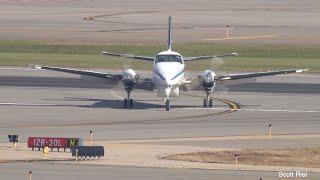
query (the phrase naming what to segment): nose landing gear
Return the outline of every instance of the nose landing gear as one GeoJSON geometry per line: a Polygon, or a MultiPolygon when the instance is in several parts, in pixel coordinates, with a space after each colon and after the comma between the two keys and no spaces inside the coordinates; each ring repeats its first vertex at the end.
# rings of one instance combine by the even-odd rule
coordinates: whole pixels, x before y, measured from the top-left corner
{"type": "Polygon", "coordinates": [[[171,107],[170,106],[170,102],[169,98],[171,90],[172,87],[167,87],[165,90],[165,98],[166,96],[165,101],[165,105],[166,111],[169,111],[171,107]]]}
{"type": "Polygon", "coordinates": [[[166,111],[169,111],[170,109],[170,103],[169,99],[166,99],[165,101],[166,111]]]}

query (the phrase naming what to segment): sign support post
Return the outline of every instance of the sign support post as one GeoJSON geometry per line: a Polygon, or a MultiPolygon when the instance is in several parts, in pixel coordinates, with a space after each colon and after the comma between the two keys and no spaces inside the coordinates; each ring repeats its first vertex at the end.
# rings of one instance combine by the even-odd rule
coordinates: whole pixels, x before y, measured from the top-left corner
{"type": "Polygon", "coordinates": [[[94,131],[90,130],[90,145],[92,145],[93,137],[93,132],[94,131]]]}
{"type": "Polygon", "coordinates": [[[269,130],[268,135],[270,141],[272,138],[272,127],[270,122],[269,126],[269,130]]]}
{"type": "Polygon", "coordinates": [[[239,155],[235,154],[235,168],[238,169],[238,156],[239,155]]]}
{"type": "Polygon", "coordinates": [[[76,164],[78,164],[78,149],[76,149],[76,164]]]}

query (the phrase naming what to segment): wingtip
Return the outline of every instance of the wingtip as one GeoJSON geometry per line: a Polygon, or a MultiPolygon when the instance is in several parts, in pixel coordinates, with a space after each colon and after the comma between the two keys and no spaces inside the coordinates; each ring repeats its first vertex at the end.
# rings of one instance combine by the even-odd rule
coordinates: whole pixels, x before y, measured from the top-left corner
{"type": "Polygon", "coordinates": [[[299,69],[295,71],[298,73],[300,73],[305,72],[311,70],[309,69],[299,69]]]}
{"type": "Polygon", "coordinates": [[[40,65],[29,64],[28,67],[32,69],[42,69],[42,66],[40,65]]]}
{"type": "Polygon", "coordinates": [[[104,55],[108,55],[109,54],[108,51],[101,51],[101,54],[104,55]]]}

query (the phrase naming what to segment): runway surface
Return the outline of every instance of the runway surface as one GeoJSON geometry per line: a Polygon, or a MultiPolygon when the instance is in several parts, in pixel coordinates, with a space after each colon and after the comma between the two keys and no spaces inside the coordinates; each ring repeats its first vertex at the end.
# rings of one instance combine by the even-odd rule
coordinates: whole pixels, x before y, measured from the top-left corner
{"type": "MultiPolygon", "coordinates": [[[[69,78],[45,77],[33,77],[11,76],[4,76],[0,78],[0,84],[3,86],[13,86],[44,87],[53,87],[76,88],[103,89],[108,88],[112,88],[113,86],[109,84],[105,81],[99,81],[102,83],[98,83],[90,79],[69,78]]],[[[256,83],[245,83],[233,85],[227,85],[227,91],[232,92],[254,92],[277,93],[297,93],[320,94],[320,84],[306,83],[301,84],[297,83],[278,83],[258,82],[256,83]]]]}
{"type": "MultiPolygon", "coordinates": [[[[181,146],[235,148],[258,148],[299,147],[320,146],[319,137],[314,137],[291,139],[276,139],[270,143],[263,140],[245,140],[237,139],[229,141],[217,141],[209,137],[219,137],[240,135],[245,136],[264,135],[267,131],[268,124],[272,123],[273,134],[310,135],[319,133],[320,125],[320,109],[319,105],[320,77],[314,76],[278,76],[258,79],[257,82],[226,86],[229,91],[218,91],[215,96],[218,99],[224,99],[239,105],[239,110],[230,112],[229,104],[216,100],[213,109],[206,109],[201,107],[203,94],[197,91],[186,93],[172,101],[172,111],[166,112],[163,107],[163,101],[152,92],[135,91],[133,95],[135,100],[134,109],[122,109],[123,91],[118,89],[106,89],[107,85],[103,84],[98,81],[83,79],[76,75],[37,70],[1,69],[0,74],[0,142],[7,142],[7,135],[11,133],[17,133],[21,135],[21,141],[25,142],[28,136],[62,136],[88,138],[90,130],[94,130],[94,141],[119,140],[149,140],[151,144],[159,144],[181,146]],[[185,141],[171,140],[175,138],[191,138],[185,141]],[[151,142],[160,138],[169,140],[161,142],[151,142]]],[[[35,171],[34,178],[58,179],[87,179],[91,177],[95,179],[203,179],[258,179],[262,177],[266,179],[277,179],[277,172],[218,170],[203,170],[108,166],[81,165],[77,166],[59,164],[44,162],[34,163],[0,163],[0,179],[11,179],[26,178],[26,174],[30,168],[35,171]]],[[[320,179],[320,173],[309,173],[309,179],[320,179]]]]}
{"type": "Polygon", "coordinates": [[[229,42],[242,44],[278,44],[319,45],[320,39],[319,31],[320,27],[318,22],[320,2],[316,0],[301,1],[297,0],[267,1],[244,0],[240,2],[235,0],[225,1],[218,1],[200,0],[196,1],[186,0],[164,0],[160,2],[156,0],[108,0],[107,4],[104,0],[53,0],[49,1],[13,0],[1,0],[0,13],[2,18],[0,22],[0,39],[19,39],[42,40],[54,42],[58,41],[76,44],[82,42],[105,44],[135,44],[150,43],[163,44],[166,37],[167,15],[174,16],[175,35],[174,40],[181,43],[188,42],[222,42],[220,41],[209,41],[204,39],[221,39],[225,42],[226,24],[231,25],[229,42]]]}
{"type": "MultiPolygon", "coordinates": [[[[29,169],[37,169],[33,173],[33,179],[39,179],[56,180],[54,179],[73,180],[97,179],[127,180],[168,179],[176,180],[191,179],[195,180],[214,179],[226,179],[230,180],[235,179],[259,180],[257,177],[266,177],[263,179],[271,179],[277,176],[277,172],[261,172],[239,171],[232,171],[220,170],[214,171],[210,170],[188,169],[178,169],[156,168],[123,167],[101,166],[82,166],[62,165],[46,164],[18,163],[16,164],[0,164],[0,168],[1,178],[6,179],[26,179],[29,171],[29,169]]],[[[311,173],[310,173],[309,176],[318,177],[311,173]]]]}

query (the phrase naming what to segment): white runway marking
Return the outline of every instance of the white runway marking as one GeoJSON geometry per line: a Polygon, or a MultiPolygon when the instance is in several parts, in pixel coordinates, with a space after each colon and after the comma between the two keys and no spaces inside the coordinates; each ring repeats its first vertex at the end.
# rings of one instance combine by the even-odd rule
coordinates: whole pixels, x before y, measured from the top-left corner
{"type": "Polygon", "coordinates": [[[8,105],[24,106],[64,106],[61,104],[45,104],[31,103],[0,103],[0,105],[6,105],[10,106],[8,105]]]}
{"type": "MultiPolygon", "coordinates": [[[[319,111],[315,110],[294,110],[278,109],[233,109],[236,111],[251,111],[255,112],[253,111],[264,112],[281,112],[298,113],[320,113],[320,109],[319,111]]],[[[190,108],[182,108],[184,109],[191,110],[189,109],[202,110],[230,110],[230,108],[204,108],[196,107],[192,108],[192,107],[190,108]]]]}

